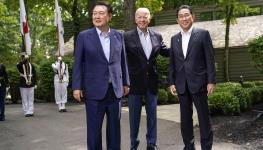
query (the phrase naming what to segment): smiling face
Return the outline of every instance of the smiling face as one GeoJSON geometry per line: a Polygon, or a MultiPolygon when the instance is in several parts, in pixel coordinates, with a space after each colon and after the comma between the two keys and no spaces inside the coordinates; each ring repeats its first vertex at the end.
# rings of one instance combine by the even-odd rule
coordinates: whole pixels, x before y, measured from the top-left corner
{"type": "Polygon", "coordinates": [[[148,26],[150,22],[150,13],[148,9],[146,8],[141,8],[137,9],[137,10],[135,14],[135,21],[137,25],[137,26],[140,30],[144,32],[147,31],[148,26]]]}
{"type": "Polygon", "coordinates": [[[111,19],[112,18],[112,14],[108,12],[108,10],[106,6],[100,5],[98,5],[94,7],[93,12],[92,18],[93,22],[93,25],[98,28],[102,31],[103,31],[108,28],[108,23],[111,19]]]}
{"type": "Polygon", "coordinates": [[[191,27],[194,21],[193,15],[191,13],[189,9],[184,8],[184,9],[179,10],[178,15],[177,21],[180,26],[183,30],[184,32],[188,31],[191,27]]]}

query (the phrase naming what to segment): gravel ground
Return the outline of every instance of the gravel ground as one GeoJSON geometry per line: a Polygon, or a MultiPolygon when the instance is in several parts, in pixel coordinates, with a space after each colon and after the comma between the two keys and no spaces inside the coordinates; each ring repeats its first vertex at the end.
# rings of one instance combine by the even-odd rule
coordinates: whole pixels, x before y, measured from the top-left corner
{"type": "Polygon", "coordinates": [[[250,111],[241,114],[237,116],[216,116],[212,117],[212,120],[214,129],[214,133],[216,138],[215,141],[220,141],[237,144],[237,145],[241,145],[242,149],[247,150],[263,150],[263,115],[258,115],[258,112],[252,111],[255,110],[263,110],[263,103],[258,105],[257,105],[250,111]]]}

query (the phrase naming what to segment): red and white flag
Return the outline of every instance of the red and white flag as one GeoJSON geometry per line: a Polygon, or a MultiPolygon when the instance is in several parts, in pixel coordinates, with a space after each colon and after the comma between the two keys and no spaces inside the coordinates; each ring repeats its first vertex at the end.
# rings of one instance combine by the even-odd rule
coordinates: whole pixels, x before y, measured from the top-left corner
{"type": "Polygon", "coordinates": [[[61,11],[57,0],[55,0],[55,18],[54,25],[56,26],[57,30],[58,34],[57,32],[58,38],[58,50],[60,55],[63,56],[64,56],[64,39],[63,34],[64,36],[64,31],[61,15],[61,11]]]}
{"type": "Polygon", "coordinates": [[[21,33],[23,37],[24,41],[24,44],[26,52],[27,55],[31,55],[31,43],[29,31],[28,21],[27,20],[26,13],[25,9],[24,0],[20,0],[20,27],[21,33]]]}

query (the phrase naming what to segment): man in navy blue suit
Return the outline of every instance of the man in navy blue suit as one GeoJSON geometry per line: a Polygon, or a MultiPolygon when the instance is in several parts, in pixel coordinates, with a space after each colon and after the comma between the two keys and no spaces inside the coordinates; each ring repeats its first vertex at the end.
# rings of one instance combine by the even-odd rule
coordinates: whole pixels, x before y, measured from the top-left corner
{"type": "Polygon", "coordinates": [[[98,2],[93,9],[92,19],[95,27],[82,32],[78,35],[76,49],[75,51],[72,81],[73,95],[76,100],[81,101],[81,97],[84,97],[86,106],[87,126],[87,144],[88,150],[102,150],[102,134],[101,132],[104,117],[106,113],[107,119],[106,133],[107,141],[107,150],[120,150],[120,128],[121,106],[121,96],[128,94],[129,79],[126,58],[124,43],[123,37],[121,33],[109,27],[108,24],[112,17],[112,7],[106,3],[98,2]]]}
{"type": "Polygon", "coordinates": [[[157,137],[157,120],[156,116],[158,87],[158,75],[156,63],[156,59],[159,54],[168,58],[169,54],[169,50],[163,42],[162,36],[160,34],[153,31],[148,28],[149,23],[151,18],[150,11],[146,8],[137,8],[135,15],[135,21],[138,27],[129,31],[124,33],[125,45],[127,53],[129,73],[131,81],[130,91],[128,99],[129,111],[130,130],[131,150],[137,150],[139,143],[138,135],[139,131],[141,114],[142,104],[143,97],[145,100],[145,107],[147,115],[147,132],[146,136],[147,144],[147,150],[153,150],[158,149],[156,145],[157,137]]]}
{"type": "Polygon", "coordinates": [[[173,95],[178,94],[180,102],[181,124],[181,130],[183,141],[185,145],[184,150],[195,150],[194,142],[193,125],[192,115],[193,111],[193,102],[196,108],[198,116],[200,129],[201,144],[202,150],[211,150],[213,141],[213,134],[211,126],[209,113],[208,106],[208,95],[212,93],[214,89],[216,81],[215,67],[214,52],[210,35],[208,31],[206,30],[193,27],[193,16],[191,7],[187,5],[183,5],[178,9],[177,16],[177,21],[181,28],[181,32],[172,37],[171,42],[171,49],[169,71],[169,78],[170,90],[173,95]]]}

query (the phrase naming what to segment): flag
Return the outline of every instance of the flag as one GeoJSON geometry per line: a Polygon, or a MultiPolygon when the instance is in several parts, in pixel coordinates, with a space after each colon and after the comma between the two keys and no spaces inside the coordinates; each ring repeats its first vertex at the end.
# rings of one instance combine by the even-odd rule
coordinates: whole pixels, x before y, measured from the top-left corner
{"type": "Polygon", "coordinates": [[[55,18],[54,25],[56,26],[57,30],[58,34],[57,32],[58,38],[58,51],[59,55],[64,56],[64,39],[63,34],[64,36],[64,30],[62,21],[60,8],[58,4],[58,2],[59,1],[55,0],[55,18]]]}
{"type": "Polygon", "coordinates": [[[26,13],[25,9],[24,0],[20,0],[20,28],[21,34],[23,38],[23,42],[26,52],[27,55],[31,55],[31,43],[29,31],[28,21],[27,20],[26,13]]]}

